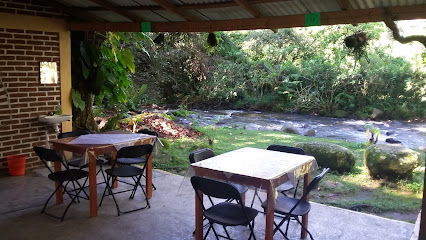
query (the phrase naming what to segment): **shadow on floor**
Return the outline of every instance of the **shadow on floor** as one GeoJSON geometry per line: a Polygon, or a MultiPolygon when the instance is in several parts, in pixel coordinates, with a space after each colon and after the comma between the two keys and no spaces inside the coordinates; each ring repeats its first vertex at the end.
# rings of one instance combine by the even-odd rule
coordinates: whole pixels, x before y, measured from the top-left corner
{"type": "MultiPolygon", "coordinates": [[[[66,216],[65,221],[61,222],[40,213],[43,203],[53,190],[53,185],[42,170],[35,170],[28,173],[24,176],[4,177],[0,179],[0,195],[2,199],[0,203],[0,235],[2,239],[120,239],[179,240],[194,239],[192,233],[194,229],[194,193],[188,178],[154,170],[154,177],[153,181],[157,188],[150,200],[151,208],[119,216],[117,214],[112,198],[108,197],[99,209],[98,217],[89,218],[89,202],[83,199],[80,203],[72,205],[66,216]]],[[[414,224],[389,219],[313,203],[309,219],[309,228],[315,239],[326,240],[330,239],[359,240],[363,239],[374,240],[397,240],[410,239],[414,228],[414,224]]],[[[137,194],[134,200],[128,200],[128,193],[118,195],[118,201],[123,208],[144,204],[145,199],[142,195],[137,194]]],[[[255,233],[257,239],[264,239],[264,232],[265,220],[263,214],[259,214],[255,221],[255,233]]],[[[231,236],[235,239],[247,239],[249,235],[249,228],[241,227],[230,229],[231,236]]],[[[300,239],[300,227],[292,221],[289,235],[290,239],[300,239]]],[[[57,205],[51,204],[47,209],[60,212],[65,204],[57,205]]],[[[106,185],[98,185],[98,202],[106,185]]],[[[246,198],[251,200],[253,191],[249,190],[246,198]]],[[[277,232],[274,239],[284,239],[277,232]]],[[[255,201],[255,207],[260,210],[259,202],[255,201]]],[[[214,239],[214,235],[210,234],[208,239],[214,239]]],[[[126,184],[121,184],[118,188],[124,188],[126,184]]],[[[265,199],[265,193],[261,196],[265,199]]],[[[70,200],[66,198],[65,202],[70,200]]]]}

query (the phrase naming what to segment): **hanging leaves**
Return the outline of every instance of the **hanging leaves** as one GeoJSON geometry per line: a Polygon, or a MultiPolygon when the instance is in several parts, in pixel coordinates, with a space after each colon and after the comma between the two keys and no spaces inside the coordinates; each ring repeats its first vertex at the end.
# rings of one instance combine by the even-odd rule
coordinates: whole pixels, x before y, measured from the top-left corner
{"type": "Polygon", "coordinates": [[[344,41],[345,45],[350,49],[352,54],[354,55],[355,59],[356,62],[360,60],[363,56],[369,63],[369,60],[367,54],[367,50],[366,48],[368,44],[368,38],[366,33],[361,31],[357,31],[356,33],[345,38],[344,41]]]}
{"type": "Polygon", "coordinates": [[[74,106],[78,108],[82,111],[83,111],[85,107],[85,103],[81,98],[81,96],[79,92],[73,89],[72,90],[72,99],[74,106]]]}
{"type": "MultiPolygon", "coordinates": [[[[151,40],[144,33],[108,33],[105,37],[106,41],[100,48],[92,44],[82,42],[80,46],[80,60],[83,76],[86,80],[84,83],[91,93],[95,95],[95,100],[96,104],[101,104],[103,99],[106,99],[111,105],[115,103],[126,103],[129,98],[129,93],[132,89],[132,82],[128,75],[129,71],[134,74],[135,68],[134,57],[130,49],[124,47],[123,43],[127,43],[131,41],[139,42],[143,40],[151,40]]],[[[76,107],[83,105],[77,100],[75,103],[76,107]]]]}

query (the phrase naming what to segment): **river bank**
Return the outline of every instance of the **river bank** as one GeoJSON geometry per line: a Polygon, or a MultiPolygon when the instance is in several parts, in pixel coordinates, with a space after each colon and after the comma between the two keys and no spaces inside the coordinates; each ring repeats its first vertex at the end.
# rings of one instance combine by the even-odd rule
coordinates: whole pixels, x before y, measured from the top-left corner
{"type": "Polygon", "coordinates": [[[401,144],[409,148],[419,150],[425,150],[426,146],[426,123],[422,122],[415,122],[391,120],[387,121],[358,120],[354,119],[337,118],[295,114],[277,113],[254,111],[232,110],[203,110],[193,109],[194,114],[190,114],[185,117],[177,117],[176,121],[185,125],[191,125],[196,124],[200,126],[209,126],[242,128],[250,130],[257,130],[280,131],[283,125],[290,123],[302,134],[306,133],[309,130],[315,130],[315,137],[329,138],[347,141],[362,143],[366,142],[367,138],[365,124],[372,124],[380,129],[381,133],[378,143],[386,143],[386,139],[392,138],[401,142],[401,144]]]}

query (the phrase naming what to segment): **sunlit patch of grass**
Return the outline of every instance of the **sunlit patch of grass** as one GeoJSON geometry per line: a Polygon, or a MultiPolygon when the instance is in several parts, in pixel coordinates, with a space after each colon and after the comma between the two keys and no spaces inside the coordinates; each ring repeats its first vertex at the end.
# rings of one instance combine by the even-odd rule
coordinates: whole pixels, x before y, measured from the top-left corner
{"type": "MultiPolygon", "coordinates": [[[[363,155],[366,145],[357,143],[327,139],[306,137],[301,135],[285,134],[281,132],[261,131],[252,131],[234,128],[221,128],[203,127],[198,129],[206,135],[196,140],[181,139],[169,140],[169,149],[159,149],[160,153],[158,157],[154,155],[153,161],[154,167],[182,175],[185,175],[189,166],[189,161],[188,157],[191,152],[200,148],[212,148],[215,153],[219,154],[245,147],[252,147],[266,149],[268,145],[275,144],[292,145],[297,142],[314,141],[330,142],[347,148],[354,152],[357,159],[355,166],[352,171],[344,174],[340,174],[333,172],[329,172],[320,184],[319,189],[314,190],[311,195],[311,200],[317,202],[339,207],[349,209],[370,213],[381,213],[389,211],[400,212],[417,212],[421,207],[421,202],[423,190],[424,166],[417,168],[414,172],[412,180],[406,180],[395,183],[387,182],[383,180],[374,180],[370,178],[367,168],[363,165],[363,155]],[[212,145],[209,145],[209,136],[214,138],[212,145]],[[324,185],[324,181],[330,182],[329,186],[324,185]]],[[[300,183],[298,193],[302,192],[300,183]]]]}

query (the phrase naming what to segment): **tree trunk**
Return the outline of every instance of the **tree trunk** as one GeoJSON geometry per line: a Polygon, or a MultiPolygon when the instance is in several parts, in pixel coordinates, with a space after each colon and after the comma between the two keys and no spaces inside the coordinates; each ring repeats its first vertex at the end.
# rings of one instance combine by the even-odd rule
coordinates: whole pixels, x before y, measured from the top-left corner
{"type": "Polygon", "coordinates": [[[91,93],[82,91],[80,89],[81,99],[85,102],[86,106],[83,111],[73,106],[73,124],[77,127],[82,129],[86,129],[90,131],[94,132],[98,131],[98,126],[94,119],[92,108],[94,100],[94,96],[91,93]]]}
{"type": "Polygon", "coordinates": [[[87,33],[81,32],[71,32],[71,50],[72,54],[71,63],[72,72],[71,76],[72,80],[72,88],[80,93],[82,99],[85,103],[85,108],[83,111],[73,105],[73,125],[78,128],[82,129],[86,129],[90,131],[98,131],[98,127],[94,119],[92,108],[94,100],[94,96],[91,91],[90,84],[90,79],[85,79],[82,72],[81,59],[80,45],[82,41],[87,41],[88,38],[87,33]]]}

